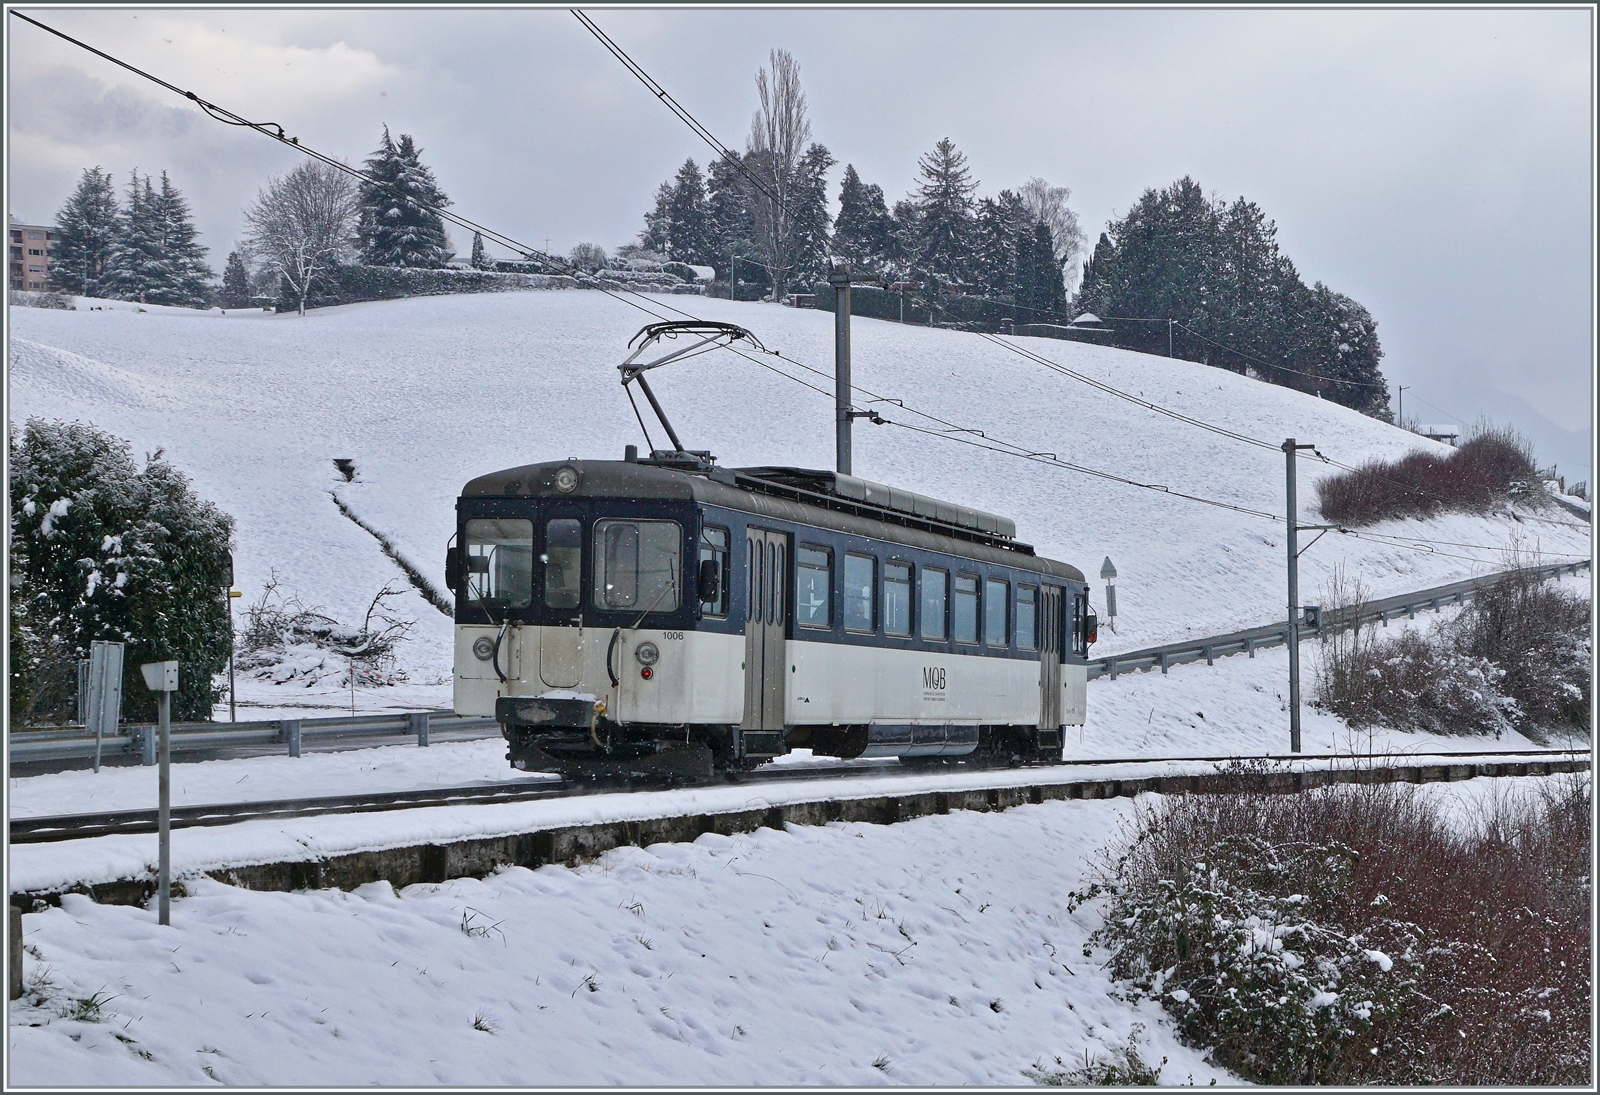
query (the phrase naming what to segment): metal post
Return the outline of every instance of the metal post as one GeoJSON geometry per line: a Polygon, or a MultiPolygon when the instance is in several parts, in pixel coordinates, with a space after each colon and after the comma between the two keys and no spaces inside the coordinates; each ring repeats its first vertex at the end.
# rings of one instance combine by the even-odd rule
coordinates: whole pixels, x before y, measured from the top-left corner
{"type": "Polygon", "coordinates": [[[835,290],[836,394],[836,470],[842,474],[851,474],[851,428],[850,323],[851,305],[850,272],[848,264],[840,262],[831,267],[828,280],[835,290]]]}
{"type": "Polygon", "coordinates": [[[1402,429],[1406,427],[1404,425],[1403,408],[1403,392],[1407,386],[1398,386],[1399,406],[1398,405],[1397,423],[1402,429]]]}
{"type": "Polygon", "coordinates": [[[1173,321],[1169,318],[1168,323],[1169,332],[1168,330],[1168,354],[1169,358],[1173,358],[1173,321]]]}
{"type": "Polygon", "coordinates": [[[158,834],[159,854],[159,924],[170,925],[170,874],[171,868],[170,845],[170,710],[171,692],[164,690],[158,694],[159,718],[158,834]]]}
{"type": "Polygon", "coordinates": [[[421,712],[412,712],[408,714],[409,728],[416,736],[418,746],[425,747],[429,745],[429,712],[423,711],[421,712]]]}
{"type": "Polygon", "coordinates": [[[233,610],[233,600],[239,595],[230,589],[228,595],[230,622],[229,681],[229,692],[230,722],[236,722],[235,652],[235,632],[233,610]]]}
{"type": "Polygon", "coordinates": [[[1293,438],[1288,438],[1282,447],[1286,457],[1287,556],[1288,576],[1288,616],[1289,682],[1290,750],[1297,753],[1301,751],[1299,658],[1298,645],[1298,576],[1296,472],[1296,455],[1297,447],[1293,438]]]}
{"type": "Polygon", "coordinates": [[[280,720],[280,733],[288,748],[288,755],[292,758],[297,758],[301,755],[302,735],[302,728],[301,721],[297,719],[280,720]]]}

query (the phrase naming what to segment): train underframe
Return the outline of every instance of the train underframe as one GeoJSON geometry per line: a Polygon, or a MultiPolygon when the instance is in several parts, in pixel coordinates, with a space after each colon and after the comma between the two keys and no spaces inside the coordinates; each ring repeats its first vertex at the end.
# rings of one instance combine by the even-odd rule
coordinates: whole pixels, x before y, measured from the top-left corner
{"type": "Polygon", "coordinates": [[[1012,725],[961,726],[960,743],[914,743],[911,727],[889,729],[864,725],[788,727],[784,732],[750,731],[727,725],[623,726],[593,712],[563,725],[502,719],[502,732],[508,743],[507,760],[519,770],[555,772],[571,780],[682,783],[705,782],[750,771],[794,749],[809,748],[815,755],[845,759],[892,756],[921,769],[956,764],[981,767],[1004,767],[1061,762],[1062,731],[1012,725]],[[908,739],[903,745],[891,740],[897,733],[908,739]]]}

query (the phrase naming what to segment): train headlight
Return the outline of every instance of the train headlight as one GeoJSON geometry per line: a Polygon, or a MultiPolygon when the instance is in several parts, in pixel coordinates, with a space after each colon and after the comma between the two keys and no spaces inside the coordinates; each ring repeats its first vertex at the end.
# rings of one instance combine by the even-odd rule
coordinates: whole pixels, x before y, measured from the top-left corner
{"type": "Polygon", "coordinates": [[[493,640],[487,636],[480,636],[472,644],[472,652],[479,660],[488,661],[493,654],[494,644],[493,640]]]}
{"type": "Polygon", "coordinates": [[[563,494],[569,494],[577,488],[579,478],[576,469],[569,466],[564,466],[555,471],[553,483],[556,489],[563,494]]]}
{"type": "Polygon", "coordinates": [[[659,661],[660,653],[659,649],[654,642],[646,641],[635,648],[635,658],[643,666],[647,667],[656,665],[659,661]]]}

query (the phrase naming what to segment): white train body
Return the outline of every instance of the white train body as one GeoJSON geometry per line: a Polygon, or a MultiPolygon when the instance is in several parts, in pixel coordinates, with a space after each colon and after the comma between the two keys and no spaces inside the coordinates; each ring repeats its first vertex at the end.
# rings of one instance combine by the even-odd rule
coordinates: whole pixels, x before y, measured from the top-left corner
{"type": "Polygon", "coordinates": [[[1084,721],[1087,647],[1094,628],[1080,571],[1033,555],[1005,520],[827,473],[779,469],[698,472],[627,461],[533,465],[474,479],[458,503],[460,525],[447,570],[457,597],[454,706],[460,714],[493,715],[502,722],[514,765],[531,768],[624,764],[669,748],[703,748],[719,766],[749,766],[799,747],[837,756],[958,756],[976,753],[1058,759],[1063,727],[1084,721]]]}

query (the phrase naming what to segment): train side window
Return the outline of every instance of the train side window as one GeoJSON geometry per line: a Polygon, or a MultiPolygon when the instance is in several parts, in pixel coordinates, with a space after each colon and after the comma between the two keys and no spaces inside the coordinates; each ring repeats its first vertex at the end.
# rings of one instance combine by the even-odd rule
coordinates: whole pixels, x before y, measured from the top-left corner
{"type": "Polygon", "coordinates": [[[929,640],[943,641],[946,637],[946,612],[948,588],[948,572],[941,568],[923,567],[921,572],[920,599],[921,638],[929,640]]]}
{"type": "Polygon", "coordinates": [[[581,571],[582,537],[580,521],[573,519],[552,519],[546,524],[545,549],[542,558],[545,566],[544,581],[544,603],[548,608],[573,609],[579,607],[581,600],[581,571]]]}
{"type": "Polygon", "coordinates": [[[1006,647],[1008,642],[1008,629],[1007,622],[1009,596],[1008,583],[1003,580],[991,578],[986,581],[985,598],[985,623],[984,632],[987,645],[995,647],[1006,647]]]}
{"type": "Polygon", "coordinates": [[[502,610],[531,607],[532,600],[533,522],[527,519],[475,518],[466,521],[464,531],[467,590],[468,599],[486,608],[502,610]]]}
{"type": "Polygon", "coordinates": [[[826,629],[831,628],[831,550],[814,545],[800,544],[797,554],[796,606],[796,622],[803,627],[826,629]]]}
{"type": "Polygon", "coordinates": [[[596,557],[594,600],[597,608],[615,610],[640,610],[644,612],[671,612],[679,608],[680,598],[682,532],[677,522],[652,520],[608,520],[596,521],[594,536],[596,557]]]}
{"type": "Polygon", "coordinates": [[[976,575],[961,573],[955,577],[952,618],[952,637],[957,643],[977,643],[979,638],[979,579],[976,575]]]}
{"type": "Polygon", "coordinates": [[[874,556],[846,552],[843,579],[844,623],[846,630],[867,633],[875,631],[876,601],[876,560],[874,556]]]}
{"type": "Polygon", "coordinates": [[[1016,590],[1015,629],[1015,639],[1017,648],[1021,650],[1037,650],[1036,612],[1037,600],[1037,587],[1019,585],[1016,590]]]}
{"type": "Polygon", "coordinates": [[[1088,597],[1086,592],[1076,594],[1073,600],[1073,611],[1071,623],[1071,652],[1080,656],[1087,656],[1088,648],[1086,627],[1088,610],[1088,597]]]}
{"type": "Polygon", "coordinates": [[[728,590],[729,566],[729,533],[727,529],[714,526],[703,526],[697,561],[702,564],[707,561],[714,561],[718,575],[717,592],[715,599],[701,602],[702,615],[722,617],[728,614],[729,594],[728,590]]]}
{"type": "Polygon", "coordinates": [[[908,563],[889,561],[884,564],[883,591],[883,612],[885,634],[895,636],[909,636],[911,632],[911,567],[908,563]]]}

